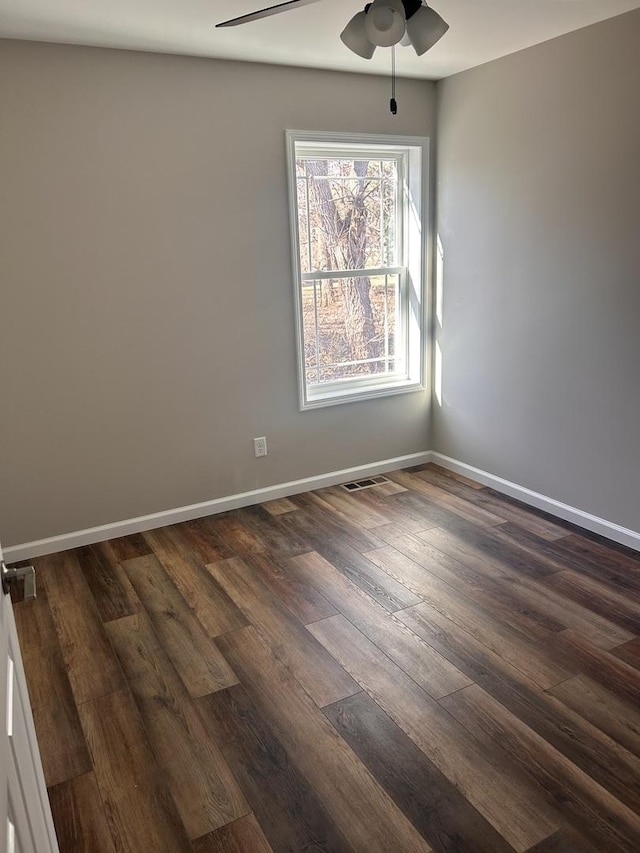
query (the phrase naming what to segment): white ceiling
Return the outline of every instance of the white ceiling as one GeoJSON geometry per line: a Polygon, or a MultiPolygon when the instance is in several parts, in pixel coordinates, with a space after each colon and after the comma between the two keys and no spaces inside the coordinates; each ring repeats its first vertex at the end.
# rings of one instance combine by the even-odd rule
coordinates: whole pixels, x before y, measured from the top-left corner
{"type": "MultiPolygon", "coordinates": [[[[101,0],[0,0],[0,36],[35,40],[94,45],[370,73],[389,73],[390,50],[379,48],[371,61],[360,59],[343,46],[338,37],[347,20],[364,6],[364,0],[327,0],[234,28],[214,29],[215,23],[275,4],[276,0],[101,0]]],[[[424,57],[417,57],[411,48],[402,48],[398,56],[398,73],[403,76],[438,79],[579,28],[640,7],[640,0],[432,0],[431,4],[450,24],[450,31],[424,57]]]]}

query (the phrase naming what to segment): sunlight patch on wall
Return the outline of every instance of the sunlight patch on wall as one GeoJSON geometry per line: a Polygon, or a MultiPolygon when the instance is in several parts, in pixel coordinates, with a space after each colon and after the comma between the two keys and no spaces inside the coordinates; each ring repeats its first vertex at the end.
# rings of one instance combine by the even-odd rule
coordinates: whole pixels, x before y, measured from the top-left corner
{"type": "Polygon", "coordinates": [[[436,307],[436,318],[441,329],[443,325],[443,308],[444,286],[444,252],[441,238],[437,234],[436,243],[436,307]]]}
{"type": "Polygon", "coordinates": [[[439,343],[435,342],[434,385],[435,396],[439,406],[442,406],[442,354],[439,343]]]}

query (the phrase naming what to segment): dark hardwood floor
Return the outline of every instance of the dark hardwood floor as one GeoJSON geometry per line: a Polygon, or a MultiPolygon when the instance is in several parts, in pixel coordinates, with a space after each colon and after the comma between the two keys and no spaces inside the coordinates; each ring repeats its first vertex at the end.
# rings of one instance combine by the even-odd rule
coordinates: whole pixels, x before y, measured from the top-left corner
{"type": "Polygon", "coordinates": [[[256,853],[313,850],[402,853],[423,851],[605,853],[640,851],[640,555],[516,503],[465,479],[431,465],[387,475],[390,482],[354,493],[335,487],[38,559],[39,598],[14,606],[61,853],[214,853],[256,853]]]}

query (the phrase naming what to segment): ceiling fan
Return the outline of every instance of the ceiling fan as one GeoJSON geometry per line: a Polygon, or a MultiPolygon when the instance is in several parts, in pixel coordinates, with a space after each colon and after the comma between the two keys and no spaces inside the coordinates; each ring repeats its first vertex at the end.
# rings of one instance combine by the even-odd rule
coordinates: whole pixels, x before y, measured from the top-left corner
{"type": "MultiPolygon", "coordinates": [[[[419,56],[425,53],[447,32],[449,26],[434,9],[421,0],[374,0],[369,3],[348,22],[340,37],[344,44],[355,53],[365,59],[370,59],[378,46],[383,47],[394,46],[399,43],[405,46],[412,45],[419,56]]],[[[231,27],[257,20],[314,3],[320,0],[288,0],[272,6],[222,22],[216,27],[231,27]]]]}
{"type": "MultiPolygon", "coordinates": [[[[419,57],[431,48],[448,30],[449,26],[438,13],[421,0],[373,0],[350,20],[340,36],[343,43],[353,52],[365,59],[371,59],[377,47],[392,47],[392,87],[390,110],[393,115],[397,115],[395,45],[400,44],[404,46],[412,45],[419,57]]],[[[247,23],[319,1],[315,0],[288,0],[279,4],[220,23],[216,27],[229,27],[247,23]]]]}

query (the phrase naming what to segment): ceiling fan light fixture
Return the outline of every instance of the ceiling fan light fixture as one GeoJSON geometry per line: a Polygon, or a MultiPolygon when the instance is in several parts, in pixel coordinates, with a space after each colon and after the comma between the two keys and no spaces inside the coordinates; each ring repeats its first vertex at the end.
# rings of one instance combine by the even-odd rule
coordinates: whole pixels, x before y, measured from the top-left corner
{"type": "Polygon", "coordinates": [[[435,10],[423,4],[409,19],[406,24],[407,34],[418,56],[423,54],[437,43],[450,27],[435,10]]]}
{"type": "Polygon", "coordinates": [[[361,11],[350,20],[340,36],[343,43],[352,51],[363,58],[367,59],[371,59],[377,46],[368,39],[366,28],[366,11],[361,11]]]}
{"type": "Polygon", "coordinates": [[[366,13],[365,25],[367,36],[370,42],[377,46],[388,47],[399,43],[405,34],[406,30],[406,19],[404,6],[401,0],[373,0],[366,13]]]}

